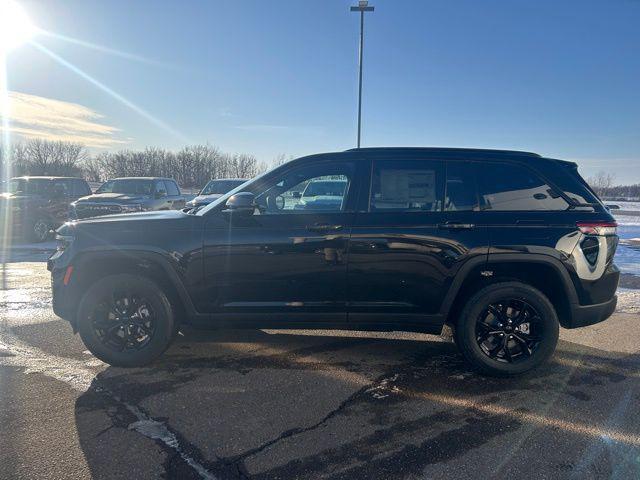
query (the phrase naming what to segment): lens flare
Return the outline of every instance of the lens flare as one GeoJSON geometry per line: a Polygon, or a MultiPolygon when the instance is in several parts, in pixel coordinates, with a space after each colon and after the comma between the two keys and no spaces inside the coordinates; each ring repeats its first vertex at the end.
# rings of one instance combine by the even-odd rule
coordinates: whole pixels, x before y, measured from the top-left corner
{"type": "Polygon", "coordinates": [[[37,31],[36,27],[34,26],[26,13],[19,4],[12,0],[0,0],[0,53],[5,53],[27,41],[35,35],[37,31]]]}

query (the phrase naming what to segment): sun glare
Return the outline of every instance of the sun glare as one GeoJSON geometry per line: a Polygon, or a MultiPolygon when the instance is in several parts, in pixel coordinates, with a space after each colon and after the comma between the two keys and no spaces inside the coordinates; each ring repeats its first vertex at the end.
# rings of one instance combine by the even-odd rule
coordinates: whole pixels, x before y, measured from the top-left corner
{"type": "Polygon", "coordinates": [[[0,0],[0,53],[5,53],[27,41],[36,33],[36,28],[20,5],[13,0],[0,0]]]}

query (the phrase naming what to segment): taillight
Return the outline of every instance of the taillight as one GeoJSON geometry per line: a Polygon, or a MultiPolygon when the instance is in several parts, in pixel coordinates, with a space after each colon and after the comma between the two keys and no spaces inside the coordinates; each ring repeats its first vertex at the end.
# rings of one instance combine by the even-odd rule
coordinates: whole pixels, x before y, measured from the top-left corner
{"type": "Polygon", "coordinates": [[[582,233],[590,235],[606,236],[615,235],[617,232],[617,222],[577,222],[577,226],[582,233]]]}

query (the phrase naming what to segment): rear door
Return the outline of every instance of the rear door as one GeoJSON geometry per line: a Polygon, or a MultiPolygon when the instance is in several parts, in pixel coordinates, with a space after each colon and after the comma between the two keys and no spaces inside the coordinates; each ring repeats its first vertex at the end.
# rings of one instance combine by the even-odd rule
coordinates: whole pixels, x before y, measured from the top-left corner
{"type": "Polygon", "coordinates": [[[468,260],[474,259],[480,262],[485,261],[488,248],[487,230],[483,222],[478,203],[475,165],[470,162],[441,160],[405,155],[372,158],[371,186],[363,211],[358,213],[352,231],[349,259],[349,323],[374,322],[386,328],[393,328],[393,322],[400,321],[415,323],[426,330],[441,327],[443,319],[441,312],[443,301],[457,273],[468,260]]]}

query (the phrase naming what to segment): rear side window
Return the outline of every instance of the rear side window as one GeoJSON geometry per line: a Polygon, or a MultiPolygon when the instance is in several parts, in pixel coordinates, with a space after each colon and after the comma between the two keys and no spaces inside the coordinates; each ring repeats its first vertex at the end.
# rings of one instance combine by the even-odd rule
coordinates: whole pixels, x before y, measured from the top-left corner
{"type": "Polygon", "coordinates": [[[564,199],[531,170],[522,166],[508,163],[485,163],[479,169],[479,184],[481,208],[485,210],[512,211],[566,210],[569,206],[564,199]]]}
{"type": "Polygon", "coordinates": [[[479,203],[477,191],[477,182],[476,165],[471,162],[465,162],[451,161],[447,163],[444,208],[445,211],[475,211],[479,210],[479,203]]]}
{"type": "Polygon", "coordinates": [[[169,196],[176,196],[180,195],[180,192],[177,186],[173,181],[169,180],[165,180],[165,183],[167,190],[169,196]]]}
{"type": "Polygon", "coordinates": [[[77,179],[79,180],[73,180],[73,195],[76,196],[83,196],[90,195],[91,191],[88,185],[85,181],[81,180],[77,179]]]}
{"type": "Polygon", "coordinates": [[[371,211],[385,211],[430,212],[441,211],[442,207],[444,171],[443,162],[431,160],[383,160],[381,161],[374,161],[370,205],[371,211]]]}

